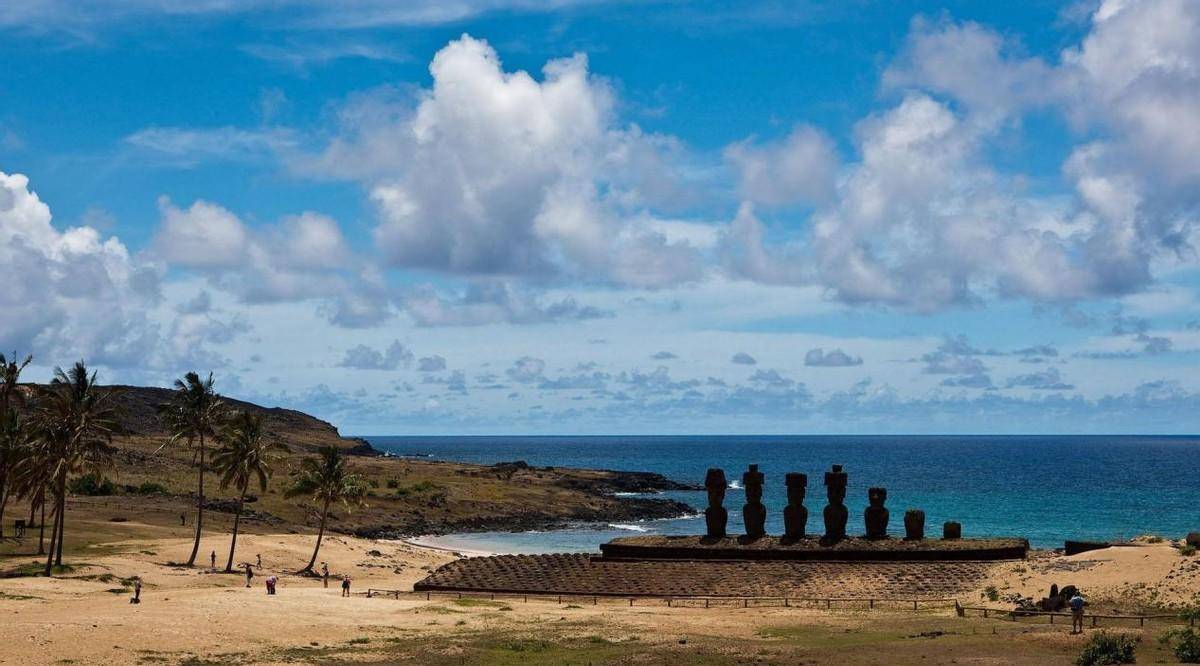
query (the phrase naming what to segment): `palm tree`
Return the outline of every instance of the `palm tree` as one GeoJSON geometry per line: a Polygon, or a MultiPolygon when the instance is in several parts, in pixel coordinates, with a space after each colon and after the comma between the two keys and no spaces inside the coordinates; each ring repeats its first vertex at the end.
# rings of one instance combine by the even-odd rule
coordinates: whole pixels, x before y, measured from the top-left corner
{"type": "Polygon", "coordinates": [[[217,430],[224,421],[226,406],[213,389],[214,382],[212,372],[203,382],[197,372],[188,372],[184,378],[175,381],[175,390],[172,400],[161,407],[161,411],[172,435],[168,443],[185,441],[188,447],[196,446],[196,456],[198,471],[197,514],[195,525],[195,538],[193,548],[186,565],[193,566],[199,550],[203,522],[206,439],[215,437],[217,430]]]}
{"type": "Polygon", "coordinates": [[[240,412],[226,424],[221,434],[222,446],[213,455],[212,463],[215,471],[222,475],[220,484],[223,489],[232,485],[238,490],[238,500],[226,572],[232,573],[237,537],[246,494],[251,481],[257,480],[260,490],[265,491],[272,472],[272,466],[276,460],[275,452],[288,450],[283,444],[265,438],[262,417],[244,412],[240,412]]]}
{"type": "Polygon", "coordinates": [[[308,496],[315,503],[321,506],[319,530],[315,548],[309,563],[297,573],[312,573],[316,561],[326,525],[330,504],[339,500],[348,507],[362,505],[362,498],[365,492],[361,476],[350,472],[340,451],[334,445],[320,448],[320,455],[318,459],[308,458],[302,461],[298,474],[292,485],[285,493],[285,497],[308,496]]]}
{"type": "Polygon", "coordinates": [[[23,396],[17,389],[20,373],[32,361],[32,356],[27,356],[19,363],[15,351],[9,360],[0,352],[0,538],[3,538],[3,525],[4,511],[8,500],[12,493],[14,467],[20,456],[20,451],[27,433],[17,409],[23,402],[23,396]]]}
{"type": "Polygon", "coordinates": [[[50,577],[54,564],[61,566],[64,540],[67,482],[69,476],[90,473],[99,474],[111,466],[115,453],[111,440],[117,425],[111,390],[101,390],[96,383],[96,372],[89,373],[82,360],[67,372],[58,367],[37,413],[34,429],[35,447],[30,458],[47,466],[54,503],[53,516],[55,521],[44,574],[50,577]]]}

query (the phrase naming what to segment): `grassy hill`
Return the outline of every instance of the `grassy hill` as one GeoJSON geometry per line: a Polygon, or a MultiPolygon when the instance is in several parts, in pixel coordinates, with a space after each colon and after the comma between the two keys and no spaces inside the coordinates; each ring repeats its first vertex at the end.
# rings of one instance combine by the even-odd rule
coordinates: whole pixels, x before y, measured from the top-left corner
{"type": "MultiPolygon", "coordinates": [[[[311,510],[301,499],[286,499],[283,494],[301,458],[328,444],[342,448],[351,456],[350,468],[365,477],[369,486],[367,506],[350,511],[338,506],[331,515],[331,531],[375,537],[476,530],[549,528],[573,521],[631,520],[675,516],[690,510],[687,506],[666,499],[614,497],[616,491],[648,491],[681,487],[655,474],[557,468],[536,468],[518,462],[489,466],[384,456],[359,439],[342,437],[333,425],[296,410],[261,406],[230,398],[223,398],[232,408],[264,415],[267,435],[286,444],[292,451],[281,458],[266,493],[252,487],[247,530],[297,532],[315,524],[311,510]]],[[[119,503],[123,510],[177,524],[194,509],[197,473],[192,452],[181,443],[168,444],[169,434],[158,414],[158,406],[169,400],[171,390],[151,387],[113,386],[121,413],[121,434],[113,441],[119,451],[115,468],[107,474],[117,485],[117,494],[106,501],[119,503]],[[158,486],[163,492],[140,492],[158,486]]],[[[220,489],[214,474],[206,477],[207,506],[216,513],[232,511],[233,489],[220,489]]],[[[21,502],[10,506],[10,516],[22,517],[21,502]]],[[[100,502],[102,498],[73,498],[79,505],[100,502]]]]}

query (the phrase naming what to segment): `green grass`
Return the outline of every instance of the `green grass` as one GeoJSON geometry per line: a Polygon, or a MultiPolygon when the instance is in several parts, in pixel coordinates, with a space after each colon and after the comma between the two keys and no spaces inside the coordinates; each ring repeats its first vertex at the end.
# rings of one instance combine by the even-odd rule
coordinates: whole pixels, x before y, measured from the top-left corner
{"type": "Polygon", "coordinates": [[[466,597],[452,600],[452,603],[457,606],[470,608],[473,607],[483,607],[498,608],[502,609],[506,607],[504,603],[483,599],[466,597]]]}

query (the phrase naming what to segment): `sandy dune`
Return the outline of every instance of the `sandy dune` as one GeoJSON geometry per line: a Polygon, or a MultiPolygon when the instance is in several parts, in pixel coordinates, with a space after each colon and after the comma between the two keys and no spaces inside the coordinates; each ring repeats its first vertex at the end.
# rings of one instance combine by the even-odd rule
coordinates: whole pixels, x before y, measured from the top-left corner
{"type": "MultiPolygon", "coordinates": [[[[0,664],[76,663],[76,664],[187,663],[320,663],[331,657],[333,649],[344,650],[357,644],[404,643],[419,654],[428,640],[429,650],[455,651],[447,635],[466,637],[512,631],[513,635],[546,636],[556,640],[639,641],[656,649],[680,650],[708,637],[710,643],[761,639],[804,622],[808,632],[826,628],[823,641],[878,626],[894,632],[909,623],[937,621],[936,626],[983,634],[976,620],[955,620],[951,611],[912,619],[899,611],[848,612],[772,608],[722,611],[613,604],[588,605],[481,601],[478,605],[408,596],[400,599],[341,598],[336,578],[326,590],[320,581],[290,573],[308,558],[314,537],[300,534],[245,536],[239,551],[246,560],[262,554],[263,567],[248,590],[243,577],[165,564],[187,553],[191,542],[180,537],[103,545],[118,552],[68,559],[87,563],[61,578],[13,578],[0,581],[0,664]],[[117,579],[141,576],[145,582],[142,605],[129,604],[129,595],[117,579]],[[279,595],[266,596],[261,580],[270,573],[281,577],[279,595]]],[[[1200,591],[1200,565],[1195,558],[1184,558],[1168,543],[1122,547],[1072,557],[1043,557],[1026,562],[998,565],[989,584],[1032,596],[1043,594],[1051,582],[1079,584],[1094,598],[1117,603],[1189,599],[1200,591]]],[[[342,536],[328,538],[321,557],[335,574],[351,573],[356,592],[370,587],[406,589],[454,554],[400,542],[373,541],[342,536]]],[[[1038,628],[1020,633],[1028,649],[1074,650],[1059,628],[1038,628]]],[[[202,553],[217,549],[219,557],[228,540],[221,534],[204,541],[202,553]]],[[[339,660],[372,660],[371,653],[337,652],[339,660]]],[[[33,559],[9,556],[0,562],[5,570],[33,559]]]]}

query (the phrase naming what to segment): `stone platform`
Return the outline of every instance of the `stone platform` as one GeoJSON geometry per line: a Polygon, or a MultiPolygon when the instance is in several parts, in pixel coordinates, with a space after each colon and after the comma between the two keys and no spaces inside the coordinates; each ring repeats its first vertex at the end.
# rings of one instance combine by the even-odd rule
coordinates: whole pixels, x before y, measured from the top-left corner
{"type": "Polygon", "coordinates": [[[509,555],[460,559],[440,567],[413,587],[418,591],[445,591],[614,596],[663,596],[855,598],[940,599],[968,593],[980,587],[996,563],[975,561],[937,562],[865,562],[743,561],[613,560],[586,554],[564,554],[556,555],[509,555]]]}
{"type": "Polygon", "coordinates": [[[1028,541],[1016,538],[961,539],[950,540],[932,539],[917,540],[848,538],[829,543],[812,536],[792,543],[770,535],[752,541],[739,536],[714,539],[697,536],[669,536],[653,535],[618,538],[600,546],[604,559],[669,560],[753,560],[898,562],[921,561],[986,561],[1024,559],[1028,550],[1028,541]]]}

